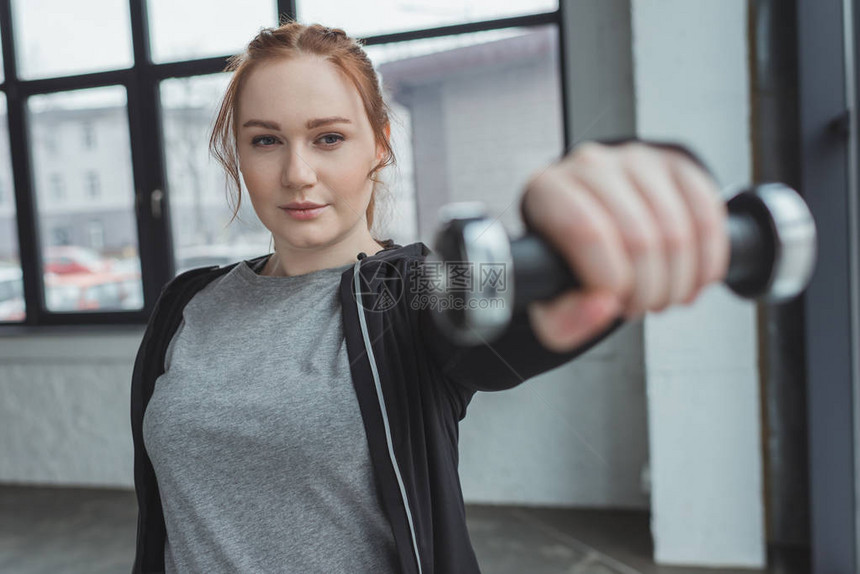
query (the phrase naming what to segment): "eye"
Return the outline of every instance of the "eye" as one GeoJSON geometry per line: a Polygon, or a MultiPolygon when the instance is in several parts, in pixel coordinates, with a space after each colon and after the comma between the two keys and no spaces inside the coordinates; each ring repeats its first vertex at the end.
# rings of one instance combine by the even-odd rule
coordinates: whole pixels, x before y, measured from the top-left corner
{"type": "Polygon", "coordinates": [[[344,137],[338,134],[326,134],[319,138],[325,144],[328,146],[333,146],[339,142],[344,140],[344,137]],[[329,138],[336,138],[333,140],[329,138]]]}
{"type": "Polygon", "coordinates": [[[263,147],[267,147],[265,141],[273,140],[272,143],[276,143],[276,139],[272,136],[264,135],[263,136],[259,136],[252,138],[251,144],[256,146],[257,145],[262,145],[263,147]]]}

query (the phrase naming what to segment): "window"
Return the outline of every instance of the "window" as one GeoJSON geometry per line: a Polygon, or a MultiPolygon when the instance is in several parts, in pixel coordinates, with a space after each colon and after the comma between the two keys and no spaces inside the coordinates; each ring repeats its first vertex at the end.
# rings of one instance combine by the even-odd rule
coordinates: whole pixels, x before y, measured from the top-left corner
{"type": "Polygon", "coordinates": [[[303,22],[323,22],[330,26],[344,28],[349,34],[369,36],[449,25],[454,25],[554,11],[558,8],[558,0],[520,0],[516,2],[485,2],[470,0],[377,0],[373,10],[364,9],[347,0],[305,1],[297,2],[298,19],[303,22]],[[379,14],[386,14],[383,19],[379,14]]]}
{"type": "Polygon", "coordinates": [[[62,0],[12,0],[13,25],[16,42],[19,79],[31,79],[70,75],[129,67],[132,63],[131,30],[129,24],[129,3],[115,0],[88,0],[84,2],[69,2],[62,0]],[[52,43],[45,42],[47,37],[53,39],[52,43]]]}
{"type": "Polygon", "coordinates": [[[243,201],[238,218],[232,222],[232,205],[227,202],[224,193],[210,193],[212,189],[225,190],[226,181],[219,163],[209,160],[207,144],[212,121],[220,98],[227,86],[229,78],[227,74],[219,74],[164,80],[160,88],[167,173],[167,185],[171,195],[171,225],[174,243],[175,273],[203,265],[224,264],[268,253],[270,234],[247,201],[243,201]]]}
{"type": "Polygon", "coordinates": [[[92,123],[86,122],[81,125],[83,133],[83,146],[87,149],[93,149],[95,146],[95,132],[92,123]]]}
{"type": "Polygon", "coordinates": [[[18,232],[15,199],[13,192],[12,177],[6,108],[6,99],[4,94],[0,94],[0,187],[3,191],[0,203],[0,322],[17,323],[26,320],[23,277],[18,246],[18,232]]]}
{"type": "MultiPolygon", "coordinates": [[[[125,307],[111,305],[112,298],[97,298],[84,305],[71,307],[50,305],[56,298],[48,292],[58,289],[68,291],[86,284],[88,289],[101,283],[117,281],[116,263],[134,270],[139,268],[131,159],[126,90],[119,85],[30,96],[28,102],[29,122],[32,133],[57,133],[82,134],[84,152],[70,148],[68,159],[58,160],[38,147],[34,149],[32,166],[34,172],[37,212],[40,228],[53,228],[53,233],[41,236],[38,243],[43,261],[44,288],[48,311],[71,313],[118,311],[125,307]],[[48,193],[44,193],[40,184],[44,172],[59,166],[65,173],[51,173],[48,177],[48,193]],[[110,182],[112,192],[108,198],[101,193],[102,181],[110,182]],[[95,148],[96,139],[103,139],[111,144],[95,148]],[[95,168],[81,169],[84,162],[95,168]]],[[[139,272],[134,271],[128,281],[136,280],[141,291],[139,272]]]]}
{"type": "Polygon", "coordinates": [[[98,220],[88,222],[88,231],[90,247],[94,250],[98,252],[102,251],[104,247],[104,226],[102,222],[98,220]]]}
{"type": "Polygon", "coordinates": [[[50,179],[50,189],[51,199],[57,201],[62,201],[65,197],[65,188],[63,179],[62,175],[58,174],[51,174],[50,179]]]}
{"type": "MultiPolygon", "coordinates": [[[[341,0],[247,0],[241,8],[200,0],[89,0],[84,4],[47,0],[12,0],[5,12],[0,2],[0,30],[15,39],[16,58],[0,57],[14,63],[0,85],[1,110],[22,126],[8,143],[0,132],[0,189],[9,191],[0,206],[0,264],[16,270],[6,274],[20,285],[14,311],[0,314],[0,323],[21,321],[28,325],[145,323],[164,284],[187,267],[228,263],[269,252],[270,235],[246,200],[236,220],[227,225],[233,210],[224,193],[225,175],[208,153],[208,138],[215,110],[227,82],[226,58],[240,51],[260,28],[278,25],[279,15],[336,26],[361,39],[382,77],[393,112],[392,133],[398,168],[384,172],[397,211],[380,212],[378,230],[401,243],[430,240],[436,206],[465,197],[484,199],[491,209],[509,203],[531,170],[562,151],[562,101],[557,59],[560,15],[558,0],[530,0],[514,4],[386,0],[373,16],[359,5],[341,0]],[[527,142],[528,154],[487,144],[514,139],[527,142]],[[30,193],[31,213],[17,213],[14,194],[30,193]],[[513,103],[531,115],[505,113],[513,103]],[[29,241],[17,247],[18,227],[29,241]],[[444,172],[444,181],[427,175],[444,172]]],[[[516,225],[514,209],[503,215],[516,225]]]]}
{"type": "MultiPolygon", "coordinates": [[[[63,246],[71,244],[71,231],[68,227],[62,226],[57,226],[52,229],[52,242],[54,245],[63,246]]],[[[71,260],[67,258],[62,258],[59,263],[64,266],[68,266],[72,264],[71,260]]]]}
{"type": "Polygon", "coordinates": [[[89,198],[99,198],[101,191],[100,182],[98,173],[94,171],[89,171],[86,175],[86,187],[88,192],[89,198]]]}
{"type": "Polygon", "coordinates": [[[157,63],[230,54],[240,51],[261,27],[274,25],[277,21],[278,7],[274,0],[242,0],[240,10],[239,4],[226,2],[214,3],[209,0],[148,0],[149,23],[151,32],[153,61],[157,63]],[[195,22],[189,27],[188,22],[195,22]]]}
{"type": "Polygon", "coordinates": [[[45,134],[44,139],[40,143],[44,145],[45,151],[53,155],[58,154],[58,147],[57,143],[56,138],[53,134],[45,134]]]}
{"type": "Polygon", "coordinates": [[[398,191],[398,236],[432,245],[438,209],[445,203],[468,200],[482,201],[510,230],[520,224],[518,210],[509,209],[534,170],[558,157],[564,149],[562,108],[558,67],[558,35],[556,27],[543,25],[464,34],[369,47],[369,53],[389,93],[385,95],[395,111],[392,130],[401,178],[391,187],[398,191]],[[407,221],[415,221],[417,229],[402,228],[407,221]]]}

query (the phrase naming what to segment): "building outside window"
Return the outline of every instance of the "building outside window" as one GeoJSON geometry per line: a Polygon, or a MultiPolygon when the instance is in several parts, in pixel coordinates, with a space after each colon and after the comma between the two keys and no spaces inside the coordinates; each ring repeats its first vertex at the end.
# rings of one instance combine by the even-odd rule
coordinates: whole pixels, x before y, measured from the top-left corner
{"type": "Polygon", "coordinates": [[[66,226],[57,226],[52,229],[51,235],[53,240],[52,245],[60,246],[71,245],[72,230],[66,226]]]}
{"type": "Polygon", "coordinates": [[[50,189],[51,195],[54,200],[61,200],[65,199],[65,186],[64,181],[62,175],[58,174],[52,174],[50,177],[50,189]]]}
{"type": "Polygon", "coordinates": [[[101,187],[100,183],[99,174],[93,171],[89,171],[86,175],[86,185],[88,192],[89,198],[98,198],[101,193],[101,187]]]}
{"type": "Polygon", "coordinates": [[[87,229],[91,248],[99,252],[103,250],[104,246],[104,226],[102,222],[98,220],[92,220],[87,225],[87,229]]]}
{"type": "Polygon", "coordinates": [[[94,127],[91,123],[87,122],[82,124],[83,144],[86,149],[91,149],[95,148],[96,142],[96,133],[94,127]]]}
{"type": "MultiPolygon", "coordinates": [[[[17,76],[0,83],[0,97],[12,88],[24,96],[10,103],[10,113],[25,115],[29,145],[13,144],[30,167],[36,220],[17,222],[31,237],[23,251],[82,240],[78,247],[98,250],[98,256],[135,275],[141,309],[100,308],[112,317],[97,320],[143,323],[164,282],[191,264],[229,263],[271,252],[271,236],[246,200],[233,221],[233,203],[225,196],[225,174],[208,153],[208,139],[217,107],[230,76],[223,72],[227,57],[240,52],[262,26],[276,26],[288,3],[271,0],[249,0],[240,12],[199,0],[180,1],[146,0],[144,11],[140,2],[103,2],[72,36],[62,12],[39,10],[37,4],[12,0],[12,22],[17,50],[17,76]],[[147,17],[150,58],[135,63],[132,29],[147,17]],[[69,47],[45,58],[47,37],[69,47]],[[80,37],[98,37],[98,49],[85,49],[80,37]],[[81,183],[72,194],[65,176],[81,183]],[[163,253],[168,235],[172,238],[173,253],[163,253]],[[183,23],[193,19],[198,25],[190,31],[183,23]],[[139,224],[149,230],[144,237],[138,233],[139,224]],[[213,25],[225,33],[210,34],[213,25]]],[[[516,210],[507,209],[533,170],[557,157],[563,150],[562,103],[558,61],[558,0],[531,0],[513,5],[484,4],[480,7],[403,2],[385,19],[368,18],[365,10],[334,0],[324,3],[296,2],[298,20],[342,27],[363,42],[382,79],[386,97],[392,108],[392,140],[398,164],[381,172],[385,186],[371,233],[406,245],[419,240],[431,244],[436,209],[443,204],[465,198],[485,200],[515,232],[518,225],[516,210]],[[528,152],[498,143],[517,140],[528,152]],[[509,112],[529,110],[529,117],[509,112]]],[[[12,225],[25,214],[0,214],[0,259],[32,261],[34,253],[21,257],[12,225]]],[[[49,309],[27,309],[30,324],[88,323],[92,309],[55,318],[49,309]]]]}

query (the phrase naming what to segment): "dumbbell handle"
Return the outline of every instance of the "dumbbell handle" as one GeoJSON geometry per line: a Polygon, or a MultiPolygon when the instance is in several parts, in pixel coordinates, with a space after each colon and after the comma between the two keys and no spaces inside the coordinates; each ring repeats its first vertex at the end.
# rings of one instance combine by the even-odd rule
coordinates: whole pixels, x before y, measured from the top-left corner
{"type": "MultiPolygon", "coordinates": [[[[450,305],[450,310],[437,313],[435,318],[451,338],[465,344],[476,344],[499,334],[514,312],[521,311],[532,301],[550,299],[564,291],[580,288],[581,282],[570,269],[570,264],[538,233],[527,225],[527,234],[512,241],[496,221],[491,222],[482,204],[475,202],[446,205],[440,212],[441,225],[436,236],[436,252],[431,259],[474,264],[493,264],[504,270],[505,281],[470,293],[450,291],[448,295],[453,302],[501,298],[506,304],[494,307],[474,305],[450,305]]],[[[807,286],[814,270],[817,254],[817,237],[814,219],[806,204],[796,191],[781,183],[765,183],[735,193],[727,202],[727,232],[730,243],[730,261],[724,284],[739,296],[769,303],[781,303],[798,296],[807,286]]]]}
{"type": "MultiPolygon", "coordinates": [[[[579,278],[575,276],[566,260],[543,239],[532,232],[511,242],[512,258],[514,262],[515,310],[521,310],[531,301],[550,299],[564,291],[580,289],[581,285],[579,278]]],[[[774,242],[750,214],[737,213],[728,215],[727,227],[731,248],[730,264],[724,283],[735,290],[751,284],[766,285],[774,259],[774,242]]]]}

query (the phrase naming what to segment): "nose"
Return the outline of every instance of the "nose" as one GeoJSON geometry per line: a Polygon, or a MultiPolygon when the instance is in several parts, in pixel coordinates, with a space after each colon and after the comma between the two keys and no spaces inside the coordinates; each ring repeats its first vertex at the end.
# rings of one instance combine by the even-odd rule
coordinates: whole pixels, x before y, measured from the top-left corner
{"type": "Polygon", "coordinates": [[[302,156],[299,150],[292,150],[287,152],[287,156],[284,160],[281,177],[283,186],[292,189],[300,189],[314,184],[317,180],[317,176],[313,166],[308,163],[302,156]]]}

